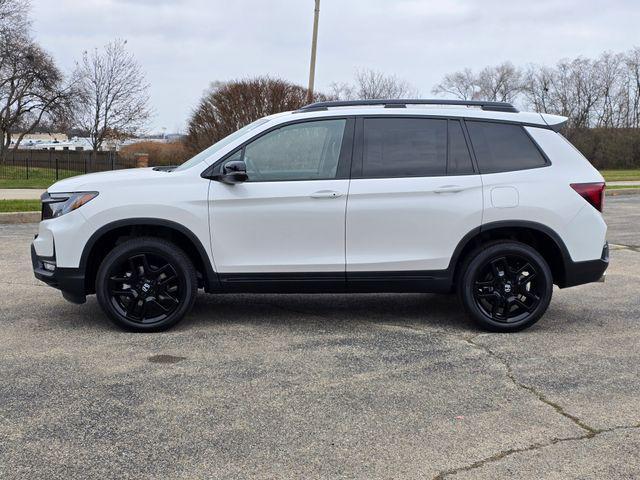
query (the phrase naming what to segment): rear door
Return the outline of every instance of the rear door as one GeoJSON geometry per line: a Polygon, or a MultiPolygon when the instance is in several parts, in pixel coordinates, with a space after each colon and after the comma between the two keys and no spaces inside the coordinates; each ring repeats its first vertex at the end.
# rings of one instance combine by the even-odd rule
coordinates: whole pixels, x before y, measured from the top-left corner
{"type": "Polygon", "coordinates": [[[347,232],[346,249],[348,281],[367,277],[383,279],[391,272],[416,272],[420,274],[446,269],[457,245],[466,234],[481,224],[483,205],[481,177],[475,171],[468,146],[468,140],[461,121],[426,117],[366,117],[358,119],[354,157],[354,166],[347,207],[347,232]]]}
{"type": "MultiPolygon", "coordinates": [[[[288,276],[285,274],[307,274],[330,273],[307,279],[344,282],[345,270],[345,212],[348,189],[353,131],[353,118],[330,118],[291,123],[271,130],[252,140],[220,162],[220,166],[229,161],[243,160],[247,167],[248,181],[233,186],[212,180],[209,195],[212,250],[218,272],[223,280],[252,281],[251,274],[283,274],[273,278],[285,281],[305,280],[304,276],[288,276]]],[[[261,275],[256,280],[268,282],[273,279],[261,275]]]]}

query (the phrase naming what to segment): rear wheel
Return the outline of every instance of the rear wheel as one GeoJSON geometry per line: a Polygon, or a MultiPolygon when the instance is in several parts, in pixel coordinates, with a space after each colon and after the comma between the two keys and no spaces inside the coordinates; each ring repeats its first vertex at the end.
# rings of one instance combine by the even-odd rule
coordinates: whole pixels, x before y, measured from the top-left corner
{"type": "Polygon", "coordinates": [[[197,291],[197,283],[195,269],[186,254],[175,245],[167,241],[149,237],[127,240],[113,249],[105,258],[98,271],[96,281],[96,292],[100,305],[114,323],[123,328],[134,331],[145,332],[166,330],[177,323],[190,309],[195,299],[197,291]]]}
{"type": "Polygon", "coordinates": [[[553,287],[552,275],[548,265],[542,256],[534,249],[526,244],[510,241],[498,241],[480,247],[470,254],[462,268],[462,273],[458,286],[458,292],[466,311],[481,328],[497,332],[512,332],[527,328],[537,322],[547,309],[551,299],[553,287]]]}

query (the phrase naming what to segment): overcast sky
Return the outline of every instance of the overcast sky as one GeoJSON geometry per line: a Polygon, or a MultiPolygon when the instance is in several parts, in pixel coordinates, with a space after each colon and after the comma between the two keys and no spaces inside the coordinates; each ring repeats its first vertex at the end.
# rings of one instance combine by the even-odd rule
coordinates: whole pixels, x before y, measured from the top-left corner
{"type": "MultiPolygon", "coordinates": [[[[335,81],[350,81],[358,68],[369,68],[396,75],[408,81],[425,97],[445,73],[468,67],[475,69],[509,60],[518,66],[530,63],[552,64],[563,57],[596,56],[605,50],[624,51],[640,43],[640,0],[321,0],[316,86],[319,91],[335,81]]],[[[151,100],[155,115],[148,130],[159,131],[163,126],[170,132],[184,129],[187,118],[210,82],[266,74],[307,85],[314,0],[32,0],[36,37],[65,70],[71,69],[84,50],[99,47],[116,37],[124,38],[144,69],[151,84],[151,100]]]]}

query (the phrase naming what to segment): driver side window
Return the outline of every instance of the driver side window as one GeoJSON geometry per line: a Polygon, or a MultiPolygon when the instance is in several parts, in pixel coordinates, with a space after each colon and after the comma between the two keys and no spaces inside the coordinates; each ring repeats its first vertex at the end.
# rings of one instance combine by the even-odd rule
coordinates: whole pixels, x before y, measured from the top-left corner
{"type": "Polygon", "coordinates": [[[246,165],[249,182],[333,179],[336,175],[343,137],[346,123],[346,119],[332,119],[300,123],[284,126],[266,134],[245,146],[243,152],[243,159],[246,165]]]}

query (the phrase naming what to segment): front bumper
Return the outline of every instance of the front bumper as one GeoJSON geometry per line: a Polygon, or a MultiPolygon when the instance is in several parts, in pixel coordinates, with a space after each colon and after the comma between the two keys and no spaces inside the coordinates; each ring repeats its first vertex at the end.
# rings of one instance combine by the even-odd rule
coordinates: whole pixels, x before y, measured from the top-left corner
{"type": "Polygon", "coordinates": [[[85,284],[84,273],[76,268],[61,268],[57,267],[52,271],[44,269],[44,262],[56,264],[55,251],[53,256],[48,257],[38,256],[35,249],[34,245],[31,245],[31,256],[33,269],[35,278],[42,281],[48,285],[61,290],[63,297],[67,300],[73,303],[81,304],[86,302],[85,284]]]}
{"type": "Polygon", "coordinates": [[[565,263],[565,276],[563,284],[559,287],[564,288],[594,282],[603,282],[605,277],[605,272],[609,264],[609,245],[605,242],[600,259],[578,262],[574,262],[570,261],[565,263]]]}

